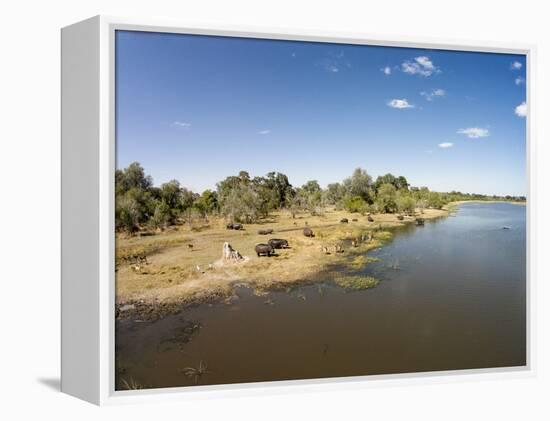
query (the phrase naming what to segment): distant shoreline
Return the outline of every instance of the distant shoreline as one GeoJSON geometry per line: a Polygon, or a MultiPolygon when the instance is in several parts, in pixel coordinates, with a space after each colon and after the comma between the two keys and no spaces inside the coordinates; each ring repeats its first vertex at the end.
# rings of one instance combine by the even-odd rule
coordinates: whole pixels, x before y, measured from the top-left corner
{"type": "Polygon", "coordinates": [[[457,201],[451,202],[444,206],[444,208],[448,206],[464,204],[471,203],[481,203],[479,204],[488,203],[488,204],[495,203],[508,203],[516,205],[521,205],[525,206],[527,205],[527,201],[519,201],[497,200],[460,200],[462,201],[457,201]]]}

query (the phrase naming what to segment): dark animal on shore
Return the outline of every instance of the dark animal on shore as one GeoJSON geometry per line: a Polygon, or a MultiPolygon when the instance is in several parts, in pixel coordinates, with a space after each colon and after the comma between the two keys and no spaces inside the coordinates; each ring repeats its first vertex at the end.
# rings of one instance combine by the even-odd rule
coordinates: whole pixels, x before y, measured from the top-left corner
{"type": "Polygon", "coordinates": [[[372,216],[369,215],[367,219],[368,219],[369,222],[374,222],[374,218],[373,220],[372,216]]]}
{"type": "Polygon", "coordinates": [[[415,222],[417,226],[423,226],[425,221],[424,220],[423,218],[417,218],[415,222]]]}
{"type": "Polygon", "coordinates": [[[242,230],[243,229],[243,225],[239,223],[229,223],[231,224],[227,224],[226,227],[228,229],[238,230],[242,230]]]}
{"type": "Polygon", "coordinates": [[[264,255],[268,257],[272,255],[273,253],[273,248],[268,244],[262,243],[255,245],[255,251],[258,257],[262,255],[264,255]]]}
{"type": "Polygon", "coordinates": [[[404,221],[404,216],[403,215],[399,215],[397,216],[398,220],[402,221],[403,219],[404,221]]]}
{"type": "Polygon", "coordinates": [[[259,231],[258,229],[258,234],[261,235],[267,235],[273,233],[273,229],[260,229],[259,231]]]}
{"type": "Polygon", "coordinates": [[[270,239],[268,240],[268,244],[274,249],[280,249],[287,248],[289,247],[288,242],[287,240],[283,239],[278,239],[274,238],[276,239],[270,239]]]}
{"type": "Polygon", "coordinates": [[[339,221],[342,223],[348,223],[348,219],[347,218],[343,218],[339,221]]]}
{"type": "Polygon", "coordinates": [[[303,229],[303,235],[307,237],[314,237],[314,233],[313,232],[310,228],[307,227],[303,229]]]}
{"type": "Polygon", "coordinates": [[[192,245],[194,244],[188,244],[188,248],[192,250],[194,246],[192,245]]]}
{"type": "Polygon", "coordinates": [[[357,218],[353,218],[352,221],[352,222],[356,222],[359,220],[357,218]]]}

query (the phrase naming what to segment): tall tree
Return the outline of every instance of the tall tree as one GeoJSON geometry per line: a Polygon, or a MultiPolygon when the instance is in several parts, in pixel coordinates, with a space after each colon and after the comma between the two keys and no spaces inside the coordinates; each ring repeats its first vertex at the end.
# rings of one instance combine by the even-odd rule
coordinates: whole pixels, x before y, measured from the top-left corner
{"type": "Polygon", "coordinates": [[[348,195],[353,196],[359,196],[368,203],[372,203],[372,177],[368,174],[366,170],[360,168],[356,168],[353,173],[351,177],[347,178],[343,181],[343,184],[346,189],[348,195]]]}

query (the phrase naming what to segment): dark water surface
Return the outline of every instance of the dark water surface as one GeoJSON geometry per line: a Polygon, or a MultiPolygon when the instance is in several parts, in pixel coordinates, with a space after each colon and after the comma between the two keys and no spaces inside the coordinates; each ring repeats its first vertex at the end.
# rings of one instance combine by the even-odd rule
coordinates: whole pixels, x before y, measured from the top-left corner
{"type": "Polygon", "coordinates": [[[227,304],[200,305],[152,323],[129,321],[117,322],[117,387],[122,388],[122,380],[132,380],[143,387],[162,387],[295,379],[475,368],[518,366],[526,364],[526,210],[524,206],[502,203],[461,205],[456,215],[417,227],[410,226],[398,230],[393,241],[386,246],[368,254],[380,258],[381,262],[370,264],[361,272],[381,279],[379,286],[371,290],[348,292],[332,285],[329,280],[288,292],[275,292],[258,297],[245,287],[238,290],[239,299],[227,304]],[[198,368],[201,361],[207,366],[206,373],[195,378],[181,372],[188,367],[198,368]],[[199,323],[201,327],[192,334],[192,323],[199,323]]]}

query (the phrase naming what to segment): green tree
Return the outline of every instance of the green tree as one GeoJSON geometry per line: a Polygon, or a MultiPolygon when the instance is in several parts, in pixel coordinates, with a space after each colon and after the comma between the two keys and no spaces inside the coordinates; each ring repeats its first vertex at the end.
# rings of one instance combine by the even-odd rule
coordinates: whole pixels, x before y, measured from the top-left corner
{"type": "Polygon", "coordinates": [[[128,167],[123,170],[115,170],[115,189],[117,194],[122,194],[132,189],[148,190],[153,184],[152,176],[145,175],[145,171],[138,162],[133,162],[128,167]]]}
{"type": "Polygon", "coordinates": [[[375,180],[374,187],[377,192],[383,184],[391,184],[398,190],[408,190],[409,185],[407,179],[403,176],[399,176],[397,177],[390,173],[385,174],[385,175],[377,177],[376,182],[375,180]]]}
{"type": "Polygon", "coordinates": [[[160,195],[161,199],[168,207],[172,211],[181,210],[181,196],[182,192],[181,190],[180,183],[176,180],[172,180],[168,182],[161,185],[160,191],[160,195]]]}
{"type": "Polygon", "coordinates": [[[152,216],[149,220],[149,225],[154,228],[158,228],[163,229],[167,227],[168,225],[172,223],[173,215],[172,210],[169,206],[165,201],[159,201],[156,206],[154,212],[152,216]]]}
{"type": "Polygon", "coordinates": [[[344,208],[350,212],[358,212],[364,214],[368,209],[368,205],[366,201],[362,197],[358,196],[349,196],[344,199],[344,208]]]}
{"type": "Polygon", "coordinates": [[[402,191],[398,191],[398,193],[396,201],[397,211],[401,213],[409,214],[414,214],[415,208],[416,203],[413,197],[408,193],[403,193],[402,191]]]}
{"type": "Polygon", "coordinates": [[[288,204],[288,208],[291,214],[292,218],[295,218],[298,213],[308,209],[308,196],[306,192],[299,188],[295,190],[294,194],[290,200],[290,203],[288,204]]]}
{"type": "Polygon", "coordinates": [[[118,195],[115,206],[115,228],[120,231],[125,231],[129,233],[132,233],[138,230],[140,207],[138,203],[134,198],[124,195],[118,195]]]}
{"type": "Polygon", "coordinates": [[[397,211],[397,202],[396,204],[397,196],[397,190],[394,185],[389,183],[385,183],[380,186],[378,190],[377,199],[377,203],[382,211],[386,213],[393,213],[397,211]]]}
{"type": "Polygon", "coordinates": [[[313,215],[320,213],[322,211],[323,203],[322,198],[323,200],[322,190],[317,180],[310,180],[305,183],[301,188],[301,193],[305,199],[305,204],[308,211],[313,215]]]}
{"type": "Polygon", "coordinates": [[[360,168],[356,168],[353,173],[351,177],[347,178],[343,182],[344,186],[348,195],[353,197],[354,196],[359,196],[368,203],[372,203],[373,199],[372,194],[372,178],[367,172],[367,171],[360,168]]]}
{"type": "Polygon", "coordinates": [[[340,183],[332,183],[328,184],[327,188],[324,193],[326,202],[330,204],[334,205],[342,201],[346,193],[345,187],[340,183]]]}
{"type": "Polygon", "coordinates": [[[292,186],[289,182],[288,178],[285,174],[277,172],[269,172],[265,178],[265,183],[268,188],[272,190],[275,198],[276,208],[281,208],[287,206],[289,202],[293,195],[292,186]]]}
{"type": "Polygon", "coordinates": [[[205,190],[200,197],[197,198],[193,203],[193,207],[200,213],[202,217],[206,217],[207,215],[212,214],[218,209],[218,205],[217,192],[209,190],[205,190]]]}
{"type": "Polygon", "coordinates": [[[444,204],[440,194],[436,192],[430,192],[428,196],[427,202],[429,207],[437,209],[441,209],[442,208],[444,204]]]}

